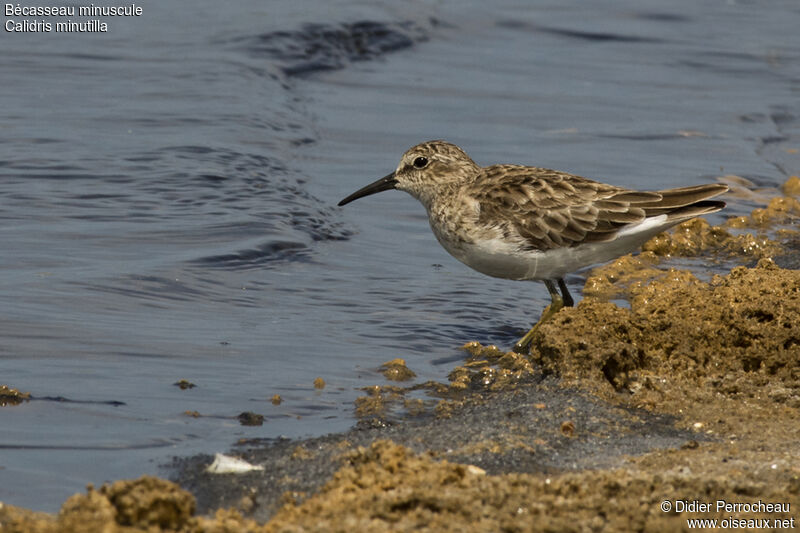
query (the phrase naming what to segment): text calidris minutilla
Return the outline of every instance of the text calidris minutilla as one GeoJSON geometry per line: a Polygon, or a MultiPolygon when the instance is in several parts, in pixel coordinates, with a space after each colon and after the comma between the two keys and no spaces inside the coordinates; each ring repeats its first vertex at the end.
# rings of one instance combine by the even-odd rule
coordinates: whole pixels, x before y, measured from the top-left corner
{"type": "Polygon", "coordinates": [[[553,301],[537,323],[513,348],[520,352],[528,350],[536,329],[564,306],[573,306],[573,300],[563,280],[564,275],[592,264],[605,262],[635,250],[651,237],[667,228],[694,217],[719,211],[725,202],[707,200],[729,190],[725,184],[709,184],[649,192],[637,191],[593,181],[563,172],[543,168],[514,165],[478,166],[459,146],[443,141],[428,141],[406,151],[395,171],[343,199],[339,206],[368,195],[391,189],[404,190],[419,200],[427,211],[432,230],[441,245],[454,257],[479,272],[499,278],[544,281],[553,301]]]}

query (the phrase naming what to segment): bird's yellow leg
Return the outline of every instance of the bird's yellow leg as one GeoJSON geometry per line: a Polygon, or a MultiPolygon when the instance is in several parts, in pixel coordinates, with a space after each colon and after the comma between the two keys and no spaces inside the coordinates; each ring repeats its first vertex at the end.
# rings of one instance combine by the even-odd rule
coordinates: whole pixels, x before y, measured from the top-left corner
{"type": "Polygon", "coordinates": [[[541,326],[553,317],[558,311],[564,307],[564,300],[551,280],[544,280],[551,297],[551,303],[543,312],[539,320],[514,346],[513,351],[519,353],[528,353],[530,345],[535,334],[541,326]]]}

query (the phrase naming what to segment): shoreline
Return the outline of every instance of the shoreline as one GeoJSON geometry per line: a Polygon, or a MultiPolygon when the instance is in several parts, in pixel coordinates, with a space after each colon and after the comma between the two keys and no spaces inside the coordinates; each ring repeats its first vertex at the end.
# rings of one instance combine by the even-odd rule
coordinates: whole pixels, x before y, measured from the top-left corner
{"type": "MultiPolygon", "coordinates": [[[[768,207],[715,227],[691,221],[655,238],[638,257],[627,256],[596,270],[587,279],[584,299],[574,308],[562,310],[536,334],[530,358],[469,342],[465,364],[451,371],[449,384],[391,385],[371,388],[364,401],[357,402],[362,423],[348,432],[299,441],[241,442],[234,454],[265,469],[241,474],[211,474],[205,471],[212,458],[207,455],[175,460],[175,484],[152,477],[109,485],[70,498],[57,516],[0,505],[0,532],[55,531],[211,531],[248,531],[411,530],[424,526],[443,531],[532,530],[684,530],[690,517],[743,521],[747,528],[768,522],[774,528],[797,518],[800,507],[800,470],[795,459],[800,435],[800,273],[800,259],[800,241],[794,228],[772,229],[774,225],[792,225],[800,216],[800,203],[789,195],[770,200],[768,207]],[[654,269],[662,256],[706,254],[710,249],[738,255],[755,267],[739,266],[705,283],[686,271],[654,269]],[[769,512],[743,506],[758,501],[785,505],[769,512]],[[422,388],[429,391],[430,401],[407,400],[407,393],[422,388]],[[783,242],[780,259],[771,261],[779,241],[764,236],[768,230],[783,242]],[[631,308],[619,307],[608,299],[625,297],[631,308]],[[759,234],[739,234],[732,230],[755,227],[759,234]],[[716,507],[717,500],[739,505],[716,507]]],[[[786,182],[785,192],[800,182],[796,177],[786,182]]]]}

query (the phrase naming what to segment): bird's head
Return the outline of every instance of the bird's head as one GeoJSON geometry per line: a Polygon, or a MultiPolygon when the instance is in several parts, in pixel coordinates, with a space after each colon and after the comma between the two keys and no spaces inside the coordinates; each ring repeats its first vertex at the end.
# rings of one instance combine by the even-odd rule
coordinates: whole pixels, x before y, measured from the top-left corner
{"type": "Polygon", "coordinates": [[[390,174],[360,189],[341,201],[338,205],[342,206],[359,198],[390,189],[396,189],[406,191],[419,200],[427,207],[435,196],[437,190],[443,187],[456,186],[473,180],[480,171],[480,167],[458,146],[441,140],[423,142],[411,148],[404,153],[396,170],[390,174]]]}

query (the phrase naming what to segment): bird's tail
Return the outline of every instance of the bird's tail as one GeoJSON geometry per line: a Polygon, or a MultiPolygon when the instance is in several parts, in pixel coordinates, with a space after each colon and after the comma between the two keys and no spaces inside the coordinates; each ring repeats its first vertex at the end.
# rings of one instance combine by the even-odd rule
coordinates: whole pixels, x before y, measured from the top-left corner
{"type": "Polygon", "coordinates": [[[637,207],[644,208],[648,217],[667,214],[669,220],[684,220],[698,216],[717,212],[726,206],[725,202],[707,200],[724,193],[730,189],[726,184],[705,184],[680,188],[657,191],[661,195],[661,199],[653,201],[637,203],[637,207]]]}

